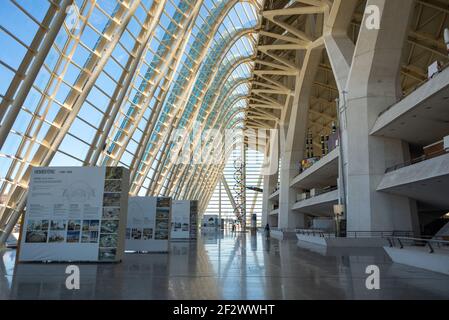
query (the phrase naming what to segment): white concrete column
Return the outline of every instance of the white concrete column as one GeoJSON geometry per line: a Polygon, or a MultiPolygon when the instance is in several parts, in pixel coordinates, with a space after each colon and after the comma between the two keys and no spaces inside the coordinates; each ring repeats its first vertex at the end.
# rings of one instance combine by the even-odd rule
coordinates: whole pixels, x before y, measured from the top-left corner
{"type": "Polygon", "coordinates": [[[279,171],[278,172],[279,154],[279,130],[273,130],[270,135],[268,144],[265,150],[264,172],[263,191],[262,214],[262,224],[263,228],[268,223],[272,226],[268,217],[270,212],[272,209],[271,202],[269,198],[277,184],[279,171]]]}
{"type": "Polygon", "coordinates": [[[292,106],[285,144],[281,149],[280,191],[279,202],[279,228],[303,228],[305,225],[305,215],[292,211],[292,206],[296,201],[297,191],[290,187],[290,183],[293,178],[299,174],[298,167],[299,162],[304,158],[305,145],[307,129],[308,113],[311,91],[324,46],[324,42],[323,45],[319,45],[308,49],[305,55],[300,76],[298,76],[295,86],[295,93],[292,106]]]}
{"type": "Polygon", "coordinates": [[[347,81],[353,58],[355,48],[354,44],[347,34],[358,0],[335,0],[330,11],[328,19],[326,19],[324,30],[324,39],[326,48],[333,71],[339,92],[343,92],[346,88],[347,81]]]}
{"type": "MultiPolygon", "coordinates": [[[[339,94],[338,115],[344,114],[345,102],[345,92],[355,50],[355,45],[348,35],[348,29],[359,0],[335,0],[332,6],[325,24],[324,31],[324,39],[326,48],[337,86],[339,94]]],[[[339,166],[338,175],[339,203],[344,204],[347,202],[346,194],[347,178],[346,172],[347,162],[347,132],[341,129],[342,123],[339,123],[340,140],[339,143],[339,166]]]]}
{"type": "Polygon", "coordinates": [[[268,175],[264,176],[263,189],[263,193],[262,214],[262,226],[264,227],[268,222],[268,216],[271,210],[272,210],[271,201],[268,199],[276,185],[278,175],[276,174],[274,175],[268,175]]]}
{"type": "Polygon", "coordinates": [[[412,221],[413,203],[406,198],[377,192],[376,188],[388,167],[404,161],[408,155],[408,149],[406,144],[399,140],[371,137],[369,133],[380,112],[392,105],[401,97],[400,78],[401,57],[408,30],[409,20],[414,4],[414,0],[368,0],[367,6],[376,6],[380,12],[380,29],[367,29],[366,20],[372,17],[365,13],[356,47],[346,89],[348,94],[345,106],[347,123],[345,128],[347,135],[347,227],[349,231],[369,231],[412,230],[412,221]]]}

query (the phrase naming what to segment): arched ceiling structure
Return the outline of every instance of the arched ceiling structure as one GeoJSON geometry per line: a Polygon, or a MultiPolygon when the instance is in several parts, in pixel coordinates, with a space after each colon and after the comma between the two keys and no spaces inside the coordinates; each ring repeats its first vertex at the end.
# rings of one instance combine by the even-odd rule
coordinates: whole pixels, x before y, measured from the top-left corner
{"type": "Polygon", "coordinates": [[[34,1],[8,0],[1,3],[1,44],[11,47],[16,56],[3,54],[0,58],[0,72],[2,77],[0,126],[0,187],[1,191],[0,214],[0,229],[19,216],[25,205],[31,166],[62,166],[120,165],[129,168],[131,175],[130,195],[162,195],[185,197],[201,190],[206,193],[214,187],[214,179],[203,179],[217,175],[225,164],[225,159],[211,165],[178,161],[186,145],[193,153],[206,146],[201,131],[214,129],[220,131],[232,127],[243,128],[243,119],[250,87],[257,36],[255,30],[259,28],[262,0],[46,0],[34,1]]]}
{"type": "MultiPolygon", "coordinates": [[[[130,195],[166,195],[184,199],[200,195],[205,199],[209,198],[223,170],[229,150],[222,153],[221,161],[212,161],[216,147],[213,138],[231,128],[243,130],[279,128],[285,124],[307,69],[306,51],[322,44],[325,26],[334,13],[351,17],[347,32],[352,42],[356,42],[367,0],[351,0],[353,8],[343,6],[345,0],[47,0],[32,1],[18,0],[3,0],[0,4],[0,43],[3,48],[0,59],[0,230],[19,217],[25,206],[30,170],[33,166],[69,166],[120,165],[129,168],[131,175],[130,195]],[[205,160],[198,164],[182,157],[186,151],[205,160]]],[[[402,89],[405,96],[426,80],[426,67],[434,60],[449,63],[442,36],[444,28],[448,26],[449,0],[416,0],[402,67],[402,89]]],[[[313,81],[305,131],[313,133],[316,152],[319,152],[319,137],[329,133],[337,117],[336,101],[340,94],[327,53],[324,49],[313,81]]]]}
{"type": "MultiPolygon", "coordinates": [[[[304,64],[304,53],[313,46],[318,45],[324,36],[324,28],[338,15],[348,16],[350,22],[345,30],[337,31],[346,33],[354,44],[357,42],[361,23],[366,7],[367,0],[266,0],[264,5],[256,55],[254,74],[245,123],[247,128],[277,128],[286,124],[295,92],[300,92],[302,84],[299,80],[304,76],[300,70],[308,70],[304,64]]],[[[404,97],[410,93],[427,80],[427,67],[437,59],[444,66],[449,63],[449,59],[443,37],[444,29],[449,27],[449,0],[416,0],[402,62],[401,71],[401,86],[404,97]]],[[[336,100],[339,96],[339,92],[327,51],[323,49],[321,58],[312,85],[312,90],[307,117],[307,126],[304,130],[312,134],[315,155],[321,155],[320,137],[331,132],[333,123],[337,123],[337,107],[336,100]]]]}

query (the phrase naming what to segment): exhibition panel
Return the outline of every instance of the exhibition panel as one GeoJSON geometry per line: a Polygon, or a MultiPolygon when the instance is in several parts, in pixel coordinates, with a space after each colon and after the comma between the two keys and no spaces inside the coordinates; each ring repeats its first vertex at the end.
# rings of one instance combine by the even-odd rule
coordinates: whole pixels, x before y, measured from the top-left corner
{"type": "Polygon", "coordinates": [[[171,230],[170,239],[175,240],[193,240],[197,238],[197,224],[198,216],[197,207],[198,201],[182,200],[172,200],[172,215],[171,230]]]}
{"type": "Polygon", "coordinates": [[[184,200],[174,200],[172,203],[172,212],[171,233],[170,237],[173,241],[173,239],[189,239],[190,235],[190,201],[184,200]]]}
{"type": "Polygon", "coordinates": [[[170,231],[169,227],[172,219],[171,208],[171,199],[164,197],[130,197],[129,201],[127,227],[126,230],[126,243],[125,247],[126,251],[143,252],[168,252],[168,245],[170,237],[170,231]]]}
{"type": "Polygon", "coordinates": [[[44,261],[89,261],[112,262],[121,261],[123,256],[128,203],[129,173],[127,169],[120,167],[45,167],[32,169],[28,199],[20,237],[19,262],[44,261]]]}
{"type": "Polygon", "coordinates": [[[204,231],[216,231],[220,225],[220,223],[219,216],[215,215],[203,215],[202,219],[201,230],[204,231]]]}

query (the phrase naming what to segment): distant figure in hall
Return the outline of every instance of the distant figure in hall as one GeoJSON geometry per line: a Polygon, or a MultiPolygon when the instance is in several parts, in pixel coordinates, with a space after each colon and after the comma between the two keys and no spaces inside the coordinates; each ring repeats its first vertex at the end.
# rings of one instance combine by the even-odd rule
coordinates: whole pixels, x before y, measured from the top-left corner
{"type": "Polygon", "coordinates": [[[233,224],[232,222],[232,232],[235,232],[236,227],[234,222],[233,224]]]}
{"type": "Polygon", "coordinates": [[[270,228],[268,222],[265,227],[265,237],[268,238],[270,237],[270,228]]]}

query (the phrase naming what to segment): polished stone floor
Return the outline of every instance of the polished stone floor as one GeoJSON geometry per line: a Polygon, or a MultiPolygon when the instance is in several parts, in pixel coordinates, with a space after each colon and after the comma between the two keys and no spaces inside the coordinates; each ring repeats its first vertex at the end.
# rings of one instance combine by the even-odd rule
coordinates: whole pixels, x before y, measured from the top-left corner
{"type": "Polygon", "coordinates": [[[314,246],[299,247],[295,240],[281,241],[264,239],[261,233],[256,235],[224,233],[203,235],[196,243],[171,243],[171,254],[127,254],[123,262],[119,264],[81,264],[80,290],[67,290],[65,286],[65,264],[15,264],[15,250],[0,251],[0,299],[290,299],[449,299],[449,276],[392,263],[382,249],[350,249],[328,250],[314,246]],[[364,272],[369,265],[377,265],[380,269],[380,290],[368,290],[364,284],[368,275],[364,272]]]}

